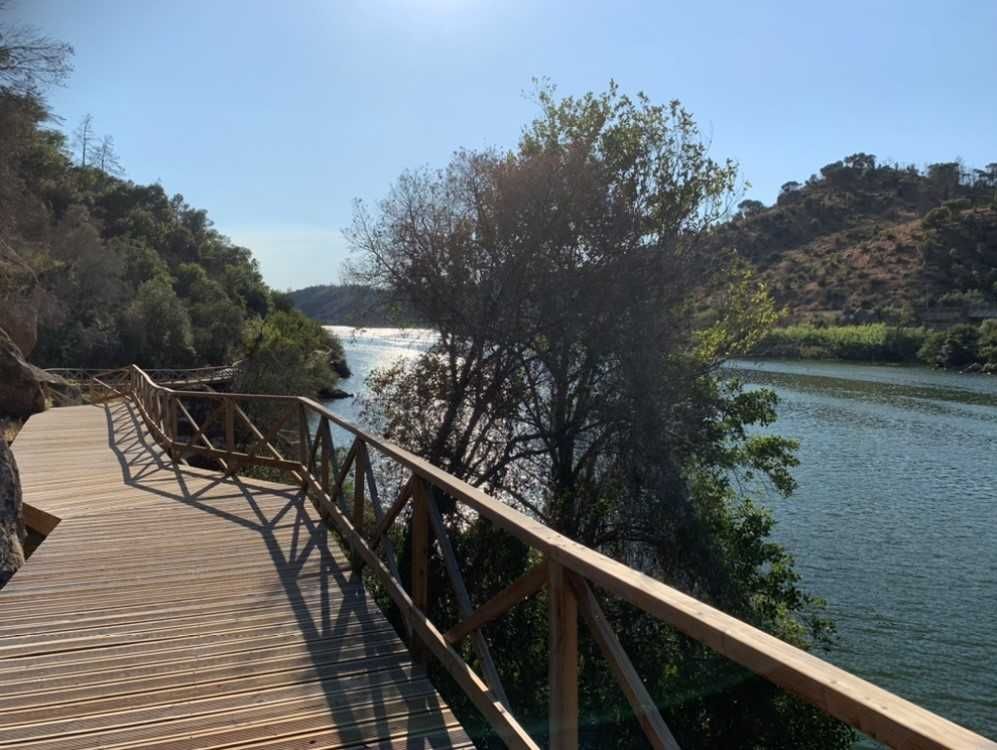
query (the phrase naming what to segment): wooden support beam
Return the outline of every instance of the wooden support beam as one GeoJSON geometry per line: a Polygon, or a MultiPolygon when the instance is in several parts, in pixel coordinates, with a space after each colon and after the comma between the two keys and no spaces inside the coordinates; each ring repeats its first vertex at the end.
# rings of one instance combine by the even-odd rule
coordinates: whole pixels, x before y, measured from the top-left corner
{"type": "Polygon", "coordinates": [[[547,561],[541,561],[527,572],[494,596],[445,634],[445,638],[449,644],[456,644],[468,635],[501,616],[515,605],[542,589],[547,581],[547,561]]]}
{"type": "MultiPolygon", "coordinates": [[[[380,522],[384,519],[384,513],[376,483],[371,462],[367,460],[365,467],[367,480],[366,485],[370,497],[375,519],[380,522]]],[[[384,556],[389,573],[401,587],[402,581],[397,561],[396,551],[390,537],[386,536],[383,538],[384,556]]],[[[403,618],[404,625],[408,642],[413,642],[414,635],[408,620],[403,618]]],[[[369,546],[376,552],[377,546],[372,542],[369,546]]]]}
{"type": "Polygon", "coordinates": [[[235,453],[235,438],[234,415],[233,403],[231,398],[223,399],[224,417],[225,442],[226,450],[230,453],[235,453]]]}
{"type": "MultiPolygon", "coordinates": [[[[430,543],[428,511],[428,487],[424,481],[417,479],[413,486],[414,507],[411,522],[411,598],[415,607],[425,614],[428,610],[429,598],[429,565],[430,543]]],[[[424,665],[426,655],[420,647],[413,651],[417,662],[424,665]]]]}
{"type": "Polygon", "coordinates": [[[549,747],[553,750],[578,750],[578,663],[577,598],[568,580],[565,568],[556,562],[548,561],[549,609],[549,686],[550,694],[549,717],[549,747]]]}
{"type": "MultiPolygon", "coordinates": [[[[427,508],[430,522],[441,549],[446,569],[455,593],[461,617],[466,619],[473,613],[473,607],[461,571],[441,514],[430,490],[427,500],[427,508]]],[[[486,640],[480,630],[475,630],[471,635],[473,647],[481,663],[485,680],[496,696],[505,706],[510,707],[509,702],[486,640]]]]}
{"type": "Polygon", "coordinates": [[[569,574],[569,580],[578,600],[579,610],[588,629],[599,646],[644,732],[652,748],[656,750],[681,750],[679,745],[664,721],[654,702],[636,671],[587,582],[577,575],[569,574]]]}
{"type": "Polygon", "coordinates": [[[410,479],[403,485],[399,494],[395,501],[388,510],[379,520],[374,532],[370,538],[370,545],[376,549],[379,545],[382,538],[386,533],[408,501],[412,496],[412,489],[415,478],[410,476],[410,479]]]}
{"type": "MultiPolygon", "coordinates": [[[[322,502],[329,508],[329,519],[343,536],[348,544],[363,556],[367,567],[379,580],[421,643],[432,653],[483,715],[507,747],[517,750],[540,750],[539,746],[501,703],[497,700],[481,679],[463,660],[460,654],[447,644],[443,636],[424,612],[405,591],[397,580],[392,578],[385,565],[352,526],[344,513],[329,497],[325,495],[322,502]]],[[[311,489],[317,489],[314,479],[309,476],[311,489]]]]}

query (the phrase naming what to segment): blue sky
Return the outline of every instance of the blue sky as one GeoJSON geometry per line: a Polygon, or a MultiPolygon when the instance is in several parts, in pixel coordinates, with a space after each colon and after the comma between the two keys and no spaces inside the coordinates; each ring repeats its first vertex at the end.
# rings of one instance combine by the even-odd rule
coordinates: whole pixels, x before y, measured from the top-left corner
{"type": "Polygon", "coordinates": [[[536,110],[524,94],[534,76],[548,76],[565,95],[603,89],[612,77],[628,92],[643,90],[658,102],[678,98],[693,112],[711,141],[713,156],[736,158],[753,197],[771,203],[783,181],[805,179],[822,165],[857,151],[920,164],[960,157],[973,166],[997,160],[997,3],[990,0],[877,2],[608,2],[517,0],[390,0],[286,2],[17,0],[7,13],[75,46],[75,71],[67,87],[50,92],[50,103],[70,129],[86,111],[94,115],[98,132],[112,134],[129,177],[140,182],[161,181],[168,193],[181,192],[192,205],[207,209],[219,230],[255,251],[267,281],[280,289],[336,281],[347,251],[340,231],[350,224],[354,198],[377,201],[403,169],[444,165],[457,147],[511,147],[536,110]]]}

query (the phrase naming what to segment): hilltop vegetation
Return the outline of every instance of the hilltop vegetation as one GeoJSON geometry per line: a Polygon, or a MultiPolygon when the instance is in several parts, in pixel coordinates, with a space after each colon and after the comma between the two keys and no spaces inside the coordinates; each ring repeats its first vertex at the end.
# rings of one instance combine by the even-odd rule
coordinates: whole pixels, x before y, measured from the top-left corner
{"type": "Polygon", "coordinates": [[[859,153],[825,166],[804,183],[786,182],[775,205],[767,207],[753,199],[741,202],[738,215],[717,230],[714,240],[718,246],[733,247],[758,270],[778,305],[788,308],[792,320],[831,320],[843,322],[887,321],[912,323],[938,316],[937,311],[948,308],[955,321],[974,308],[994,307],[997,302],[997,162],[975,170],[957,162],[931,164],[926,168],[878,163],[873,155],[859,153]]]}
{"type": "Polygon", "coordinates": [[[317,285],[289,292],[289,298],[297,308],[306,315],[327,324],[358,326],[385,326],[418,325],[419,317],[411,307],[394,299],[388,291],[358,284],[339,285],[317,285]]]}
{"type": "MultiPolygon", "coordinates": [[[[976,170],[957,162],[936,163],[920,169],[912,165],[880,164],[873,155],[859,153],[825,166],[804,183],[786,182],[776,203],[770,207],[754,200],[741,201],[736,214],[713,230],[710,242],[718,254],[731,249],[750,264],[767,286],[778,306],[788,311],[788,322],[853,323],[881,322],[909,325],[938,322],[953,323],[997,309],[997,162],[976,170]]],[[[387,290],[373,290],[359,285],[310,287],[290,293],[297,308],[324,322],[351,325],[395,325],[414,322],[410,306],[399,306],[387,290]]]]}
{"type": "Polygon", "coordinates": [[[329,343],[319,324],[294,310],[289,300],[266,286],[250,250],[236,245],[214,229],[206,211],[191,206],[180,194],[169,195],[161,184],[141,185],[121,177],[122,169],[110,137],[97,135],[93,117],[84,117],[71,140],[54,126],[39,86],[63,80],[68,75],[71,49],[28,30],[3,28],[0,37],[0,328],[6,329],[24,354],[43,367],[114,367],[134,362],[148,367],[182,367],[226,363],[243,357],[271,359],[267,351],[281,351],[290,370],[296,363],[311,373],[311,380],[331,384],[335,377],[314,350],[329,343]],[[14,38],[20,46],[2,46],[14,38]]]}

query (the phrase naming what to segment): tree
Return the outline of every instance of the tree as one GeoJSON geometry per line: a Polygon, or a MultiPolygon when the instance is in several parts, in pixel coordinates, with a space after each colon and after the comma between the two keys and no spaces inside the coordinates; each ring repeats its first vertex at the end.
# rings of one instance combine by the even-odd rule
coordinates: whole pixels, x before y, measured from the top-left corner
{"type": "MultiPolygon", "coordinates": [[[[374,373],[366,414],[395,439],[460,477],[489,490],[560,531],[714,603],[806,648],[826,634],[784,551],[766,539],[772,520],[737,489],[737,480],[770,482],[780,493],[791,491],[792,442],[775,437],[750,437],[748,427],[774,420],[774,397],[767,391],[744,391],[736,381],[716,376],[722,360],[755,343],[776,316],[769,296],[729,254],[711,252],[706,236],[732,203],[736,167],[710,158],[693,119],[676,101],[664,106],[622,95],[613,83],[605,94],[557,100],[551,87],[536,92],[540,112],[512,153],[462,151],[444,171],[405,173],[375,212],[359,205],[349,238],[358,256],[353,273],[395,294],[439,332],[439,341],[425,356],[374,373]],[[705,286],[727,290],[710,326],[694,326],[705,286]]],[[[683,744],[737,747],[746,742],[745,722],[768,728],[751,745],[840,746],[851,738],[847,730],[635,612],[616,609],[621,630],[653,634],[638,663],[656,666],[647,677],[653,694],[688,696],[668,717],[683,744]]],[[[526,559],[485,540],[488,532],[441,497],[454,536],[475,553],[478,583],[499,586],[522,571],[526,559]]],[[[528,630],[502,634],[510,643],[499,664],[523,677],[514,705],[541,706],[542,674],[519,657],[543,651],[528,630]]],[[[592,747],[640,745],[635,725],[609,720],[588,738],[592,747]]],[[[602,690],[604,673],[588,666],[582,699],[605,717],[618,697],[602,690]]],[[[443,596],[435,604],[444,621],[456,611],[443,596]]]]}
{"type": "Polygon", "coordinates": [[[756,215],[765,209],[765,205],[760,201],[751,199],[747,199],[738,203],[737,207],[741,215],[746,217],[756,215]]]}
{"type": "MultiPolygon", "coordinates": [[[[37,96],[40,88],[63,83],[73,69],[70,60],[74,50],[70,45],[48,38],[29,26],[2,24],[0,28],[0,89],[21,96],[37,96]]],[[[6,3],[0,1],[0,11],[4,10],[6,3]]]]}
{"type": "Polygon", "coordinates": [[[124,311],[121,327],[127,361],[148,367],[184,367],[194,360],[193,336],[189,314],[171,287],[162,278],[155,278],[140,285],[134,299],[124,311]]]}
{"type": "Polygon", "coordinates": [[[89,113],[84,115],[74,132],[74,145],[79,155],[79,166],[85,169],[88,165],[88,156],[91,156],[92,152],[95,148],[96,135],[94,129],[94,117],[89,113]]]}
{"type": "Polygon", "coordinates": [[[109,175],[120,176],[124,172],[114,147],[113,137],[109,135],[103,135],[96,147],[94,155],[94,165],[101,171],[109,175]]]}
{"type": "Polygon", "coordinates": [[[844,158],[844,164],[847,166],[862,172],[871,171],[876,168],[876,156],[860,152],[844,158]]]}
{"type": "Polygon", "coordinates": [[[780,191],[783,194],[791,193],[796,191],[801,188],[801,184],[796,181],[790,181],[785,183],[781,186],[780,191]]]}

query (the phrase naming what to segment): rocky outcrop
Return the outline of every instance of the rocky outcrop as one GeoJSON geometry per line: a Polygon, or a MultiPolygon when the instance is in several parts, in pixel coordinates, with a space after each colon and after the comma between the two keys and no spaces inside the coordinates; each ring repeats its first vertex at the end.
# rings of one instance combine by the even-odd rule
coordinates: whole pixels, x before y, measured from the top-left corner
{"type": "Polygon", "coordinates": [[[45,397],[43,387],[34,368],[27,363],[20,349],[3,329],[0,329],[0,415],[24,419],[32,414],[45,410],[45,397]]]}
{"type": "Polygon", "coordinates": [[[39,311],[42,301],[42,291],[37,287],[33,292],[10,295],[0,301],[0,328],[6,332],[20,350],[25,360],[30,357],[37,343],[39,311]]]}
{"type": "Polygon", "coordinates": [[[24,562],[23,546],[25,535],[22,513],[22,498],[18,471],[13,455],[4,439],[0,436],[0,588],[8,581],[24,562]]]}
{"type": "Polygon", "coordinates": [[[66,406],[83,404],[83,397],[80,388],[60,376],[29,364],[31,369],[46,395],[52,399],[53,406],[66,406]]]}
{"type": "Polygon", "coordinates": [[[333,371],[342,379],[347,379],[351,377],[351,371],[344,356],[337,356],[333,353],[330,353],[329,364],[333,371]]]}

